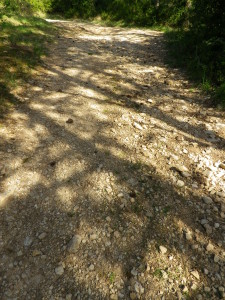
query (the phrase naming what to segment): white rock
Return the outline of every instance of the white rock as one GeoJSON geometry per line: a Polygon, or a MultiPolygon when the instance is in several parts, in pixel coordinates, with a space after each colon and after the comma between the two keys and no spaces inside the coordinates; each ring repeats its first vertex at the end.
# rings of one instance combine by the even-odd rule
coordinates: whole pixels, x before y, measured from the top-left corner
{"type": "Polygon", "coordinates": [[[210,243],[209,242],[206,248],[207,251],[212,251],[214,248],[214,246],[210,243]]]}
{"type": "Polygon", "coordinates": [[[138,129],[141,130],[143,130],[143,127],[139,124],[140,123],[134,122],[133,126],[138,129]]]}
{"type": "Polygon", "coordinates": [[[163,246],[160,246],[159,248],[161,253],[164,254],[167,252],[167,248],[163,246]]]}
{"type": "Polygon", "coordinates": [[[197,270],[192,271],[191,273],[195,278],[199,280],[200,278],[199,274],[197,270]]]}
{"type": "Polygon", "coordinates": [[[144,289],[140,283],[138,282],[136,282],[134,286],[134,288],[137,294],[143,294],[144,293],[144,289]]]}
{"type": "Polygon", "coordinates": [[[185,235],[185,236],[187,240],[191,240],[192,238],[192,236],[190,232],[187,232],[185,235]]]}
{"type": "Polygon", "coordinates": [[[55,268],[55,273],[58,275],[62,275],[64,273],[64,269],[63,266],[57,266],[59,267],[55,268]]]}
{"type": "Polygon", "coordinates": [[[183,181],[179,180],[177,182],[177,186],[180,188],[184,186],[185,184],[183,181]]]}
{"type": "Polygon", "coordinates": [[[92,240],[96,240],[97,238],[97,234],[93,234],[91,235],[90,236],[91,241],[92,240]]]}
{"type": "Polygon", "coordinates": [[[133,276],[137,276],[138,274],[137,270],[134,268],[133,268],[131,272],[131,273],[133,276]]]}

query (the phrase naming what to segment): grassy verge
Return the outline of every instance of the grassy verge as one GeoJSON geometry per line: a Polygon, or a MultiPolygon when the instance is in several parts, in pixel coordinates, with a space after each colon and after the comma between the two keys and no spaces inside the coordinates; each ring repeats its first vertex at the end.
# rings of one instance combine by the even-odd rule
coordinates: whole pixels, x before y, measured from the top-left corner
{"type": "Polygon", "coordinates": [[[180,67],[187,71],[187,73],[194,83],[200,87],[206,94],[210,94],[212,99],[212,104],[217,106],[218,108],[225,109],[225,83],[224,72],[222,68],[222,63],[224,59],[221,54],[219,56],[214,45],[211,45],[199,37],[199,39],[193,36],[191,32],[186,31],[182,30],[167,30],[166,32],[168,51],[169,54],[167,63],[168,63],[174,67],[180,67]]]}
{"type": "Polygon", "coordinates": [[[52,26],[42,19],[34,16],[23,16],[15,14],[2,10],[0,14],[0,117],[3,117],[7,110],[17,102],[11,91],[19,85],[29,77],[33,68],[41,63],[41,59],[47,54],[47,43],[51,40],[54,35],[54,30],[52,26]]]}

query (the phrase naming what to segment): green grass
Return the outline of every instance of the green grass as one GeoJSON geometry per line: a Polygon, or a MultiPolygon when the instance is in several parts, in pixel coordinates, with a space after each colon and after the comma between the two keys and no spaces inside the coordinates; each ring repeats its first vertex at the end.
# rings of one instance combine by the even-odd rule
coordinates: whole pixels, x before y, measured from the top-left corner
{"type": "Polygon", "coordinates": [[[157,269],[153,272],[153,276],[155,277],[158,277],[160,280],[163,276],[163,273],[161,269],[157,268],[159,269],[157,269]]]}
{"type": "Polygon", "coordinates": [[[12,94],[12,90],[18,86],[30,76],[32,69],[41,64],[41,60],[47,53],[47,43],[51,40],[54,35],[54,29],[50,24],[40,18],[32,16],[24,16],[13,14],[7,11],[1,10],[0,17],[0,96],[0,116],[3,117],[7,110],[17,102],[16,98],[12,94]]]}
{"type": "Polygon", "coordinates": [[[115,281],[116,276],[114,272],[112,272],[111,274],[110,272],[109,279],[109,280],[112,285],[115,281]]]}

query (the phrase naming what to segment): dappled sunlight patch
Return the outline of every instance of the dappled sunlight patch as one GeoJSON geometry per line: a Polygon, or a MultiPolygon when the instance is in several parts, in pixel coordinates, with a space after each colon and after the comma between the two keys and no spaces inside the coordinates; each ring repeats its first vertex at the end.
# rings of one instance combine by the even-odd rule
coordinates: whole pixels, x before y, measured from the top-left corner
{"type": "Polygon", "coordinates": [[[112,41],[112,38],[110,36],[104,35],[106,36],[102,36],[86,35],[79,35],[79,38],[86,40],[96,41],[96,40],[100,41],[104,40],[105,41],[112,41]]]}
{"type": "Polygon", "coordinates": [[[65,75],[66,74],[72,76],[77,76],[80,72],[80,70],[79,69],[71,68],[67,68],[63,71],[65,75]]]}
{"type": "Polygon", "coordinates": [[[33,172],[26,169],[22,171],[22,177],[21,174],[21,170],[14,171],[14,174],[12,175],[4,182],[2,190],[0,194],[0,207],[8,204],[8,200],[12,199],[10,198],[17,199],[21,199],[21,200],[28,195],[33,186],[39,182],[41,178],[40,174],[37,172],[33,171],[33,172]]]}
{"type": "Polygon", "coordinates": [[[74,204],[73,200],[74,201],[76,194],[76,192],[71,188],[73,187],[66,186],[62,186],[58,188],[57,187],[56,194],[56,202],[57,200],[63,203],[68,209],[74,204]]]}
{"type": "Polygon", "coordinates": [[[85,163],[81,162],[81,161],[76,159],[72,157],[68,154],[67,157],[59,161],[56,166],[55,171],[55,176],[56,180],[63,181],[68,181],[72,178],[80,177],[79,176],[79,174],[85,171],[87,167],[86,167],[85,163]]]}

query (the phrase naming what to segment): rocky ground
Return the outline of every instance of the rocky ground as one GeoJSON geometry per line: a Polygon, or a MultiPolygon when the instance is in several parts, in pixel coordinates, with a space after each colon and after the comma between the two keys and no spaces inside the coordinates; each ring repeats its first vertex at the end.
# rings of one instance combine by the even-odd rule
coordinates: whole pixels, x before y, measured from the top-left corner
{"type": "Polygon", "coordinates": [[[170,68],[165,62],[166,54],[163,35],[158,32],[147,30],[112,28],[85,23],[71,22],[55,22],[59,29],[59,35],[50,50],[50,54],[25,85],[13,92],[19,103],[0,125],[0,300],[23,299],[146,299],[150,300],[185,299],[225,299],[225,155],[225,130],[224,113],[206,106],[208,99],[197,90],[192,85],[179,70],[170,68]]]}

